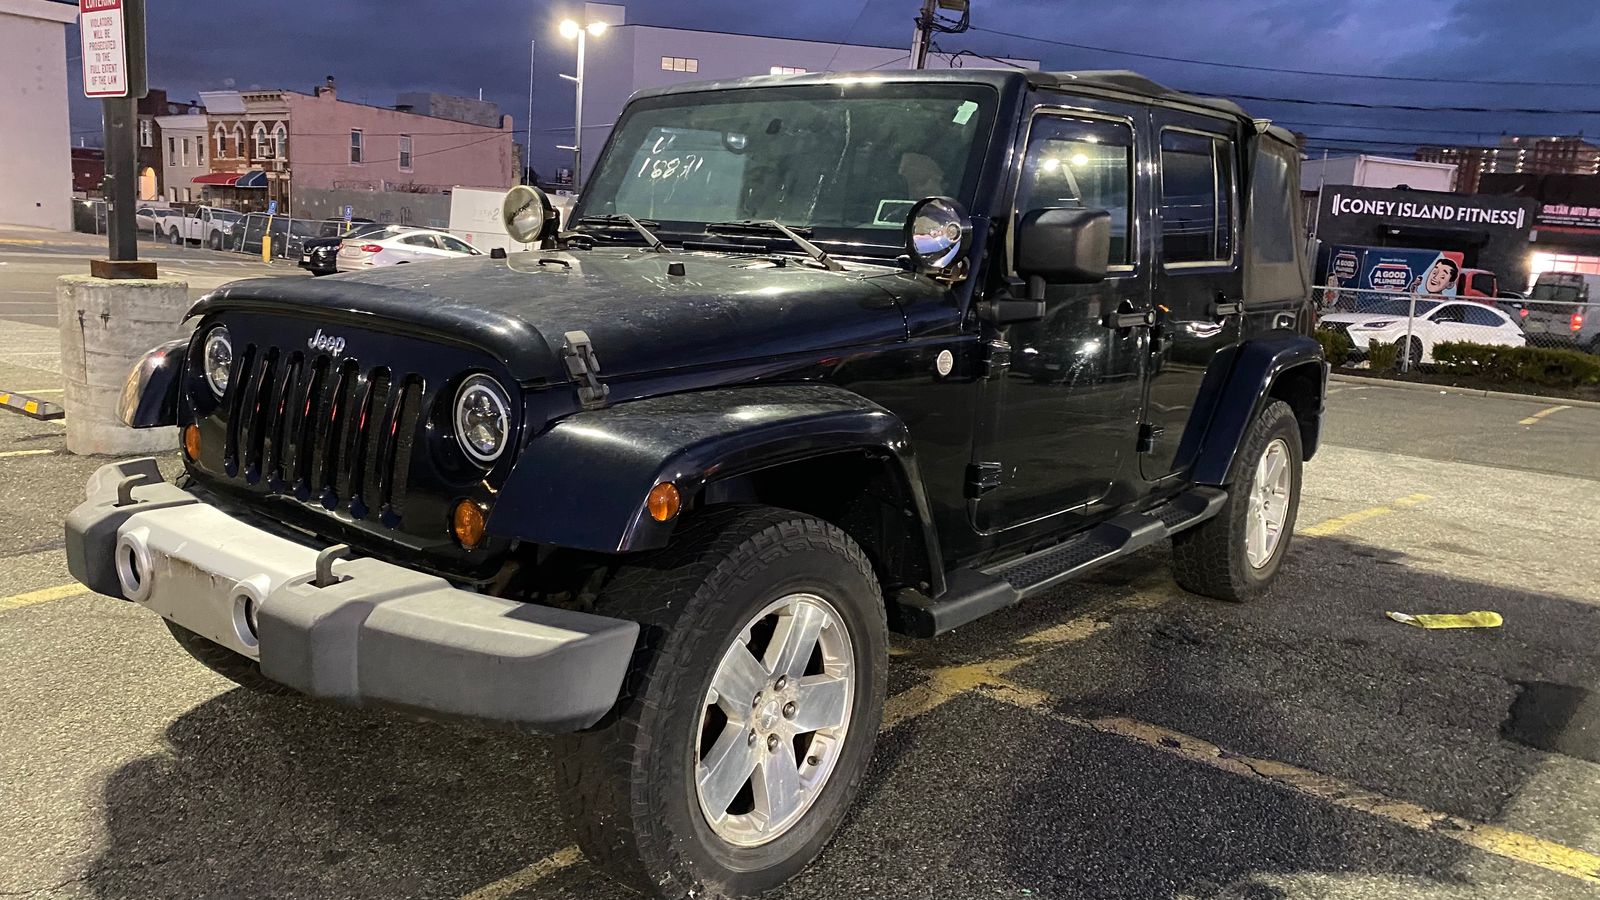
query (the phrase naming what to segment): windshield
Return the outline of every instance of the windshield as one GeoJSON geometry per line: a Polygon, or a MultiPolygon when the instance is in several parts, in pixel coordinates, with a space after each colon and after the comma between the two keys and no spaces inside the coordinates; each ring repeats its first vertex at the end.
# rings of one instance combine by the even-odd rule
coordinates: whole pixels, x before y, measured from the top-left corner
{"type": "Polygon", "coordinates": [[[952,196],[970,207],[998,96],[991,88],[975,85],[855,83],[713,91],[648,98],[628,106],[574,211],[573,222],[583,217],[627,214],[659,224],[658,233],[667,240],[702,236],[707,223],[776,220],[795,228],[810,228],[813,241],[876,245],[898,251],[906,215],[915,201],[931,196],[952,196]]]}

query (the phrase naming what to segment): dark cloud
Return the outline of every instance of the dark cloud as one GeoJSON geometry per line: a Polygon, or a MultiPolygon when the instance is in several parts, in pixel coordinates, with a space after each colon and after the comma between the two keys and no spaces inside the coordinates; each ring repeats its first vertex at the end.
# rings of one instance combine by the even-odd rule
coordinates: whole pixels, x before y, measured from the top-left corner
{"type": "MultiPolygon", "coordinates": [[[[1592,0],[1539,0],[1519,5],[1493,0],[1152,0],[1119,3],[1085,0],[974,0],[974,32],[940,38],[945,49],[1040,59],[1049,68],[1133,68],[1180,88],[1198,91],[1426,105],[1600,107],[1600,90],[1385,82],[1231,70],[1159,60],[1141,60],[995,35],[989,29],[1167,56],[1335,72],[1520,81],[1599,81],[1600,5],[1592,0]]],[[[569,137],[556,130],[570,122],[572,90],[556,73],[572,70],[572,48],[555,33],[555,24],[582,7],[571,0],[429,2],[425,0],[279,0],[271,4],[154,2],[150,9],[151,82],[183,100],[233,82],[308,90],[330,73],[338,77],[341,97],[388,105],[401,90],[434,90],[494,100],[523,127],[528,100],[529,42],[538,41],[533,161],[546,167],[563,158],[553,147],[569,137]]],[[[629,22],[896,46],[909,45],[917,0],[816,0],[805,6],[744,0],[636,0],[628,5],[629,22]]],[[[1488,141],[1500,131],[1567,133],[1600,130],[1600,117],[1418,113],[1257,103],[1250,110],[1287,121],[1363,125],[1376,128],[1480,131],[1488,141]]],[[[1304,128],[1334,140],[1426,140],[1430,133],[1304,128]]],[[[97,138],[98,108],[74,87],[73,127],[86,137],[97,138]]],[[[1470,136],[1439,134],[1434,139],[1470,141],[1470,136]]],[[[69,36],[69,57],[78,54],[76,34],[69,36]]]]}

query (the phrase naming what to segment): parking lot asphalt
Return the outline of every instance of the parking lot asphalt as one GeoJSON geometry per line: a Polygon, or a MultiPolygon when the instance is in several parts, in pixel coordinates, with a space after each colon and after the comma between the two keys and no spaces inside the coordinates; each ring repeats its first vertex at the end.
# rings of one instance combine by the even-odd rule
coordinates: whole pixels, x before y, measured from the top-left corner
{"type": "MultiPolygon", "coordinates": [[[[886,721],[862,798],[822,858],[774,897],[1553,898],[1600,896],[1600,716],[1588,692],[1600,685],[1600,550],[1600,410],[1565,409],[1519,424],[1558,404],[1338,385],[1330,395],[1326,446],[1308,466],[1296,542],[1271,596],[1238,606],[1188,596],[1169,580],[1161,547],[933,641],[896,641],[886,721]],[[1429,632],[1386,619],[1384,612],[1497,611],[1500,629],[1429,632]]],[[[556,818],[547,740],[243,692],[191,661],[147,612],[73,588],[65,571],[60,524],[98,461],[64,455],[61,426],[0,413],[0,830],[0,896],[117,898],[146,896],[624,898],[574,847],[556,818]]],[[[54,379],[51,370],[7,362],[0,378],[54,379]]]]}

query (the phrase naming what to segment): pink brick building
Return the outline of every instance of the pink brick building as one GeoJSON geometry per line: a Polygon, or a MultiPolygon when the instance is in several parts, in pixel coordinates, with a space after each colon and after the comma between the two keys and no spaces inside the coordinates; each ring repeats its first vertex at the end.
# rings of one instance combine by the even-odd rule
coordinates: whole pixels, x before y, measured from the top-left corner
{"type": "Polygon", "coordinates": [[[202,92],[208,111],[210,173],[195,179],[213,200],[243,209],[262,209],[274,198],[286,208],[295,189],[342,189],[436,193],[458,186],[507,188],[516,180],[516,163],[511,116],[500,116],[491,103],[430,95],[438,109],[460,115],[461,119],[417,113],[413,106],[380,107],[339,100],[331,78],[311,94],[282,90],[202,92]]]}

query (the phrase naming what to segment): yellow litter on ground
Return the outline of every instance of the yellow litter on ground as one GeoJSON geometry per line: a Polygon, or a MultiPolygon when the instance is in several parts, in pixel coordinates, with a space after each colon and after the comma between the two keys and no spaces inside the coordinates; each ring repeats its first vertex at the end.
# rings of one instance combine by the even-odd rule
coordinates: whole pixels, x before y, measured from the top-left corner
{"type": "Polygon", "coordinates": [[[1477,611],[1460,614],[1412,614],[1390,611],[1385,614],[1394,621],[1426,629],[1496,628],[1503,624],[1502,615],[1491,611],[1477,611]]]}

